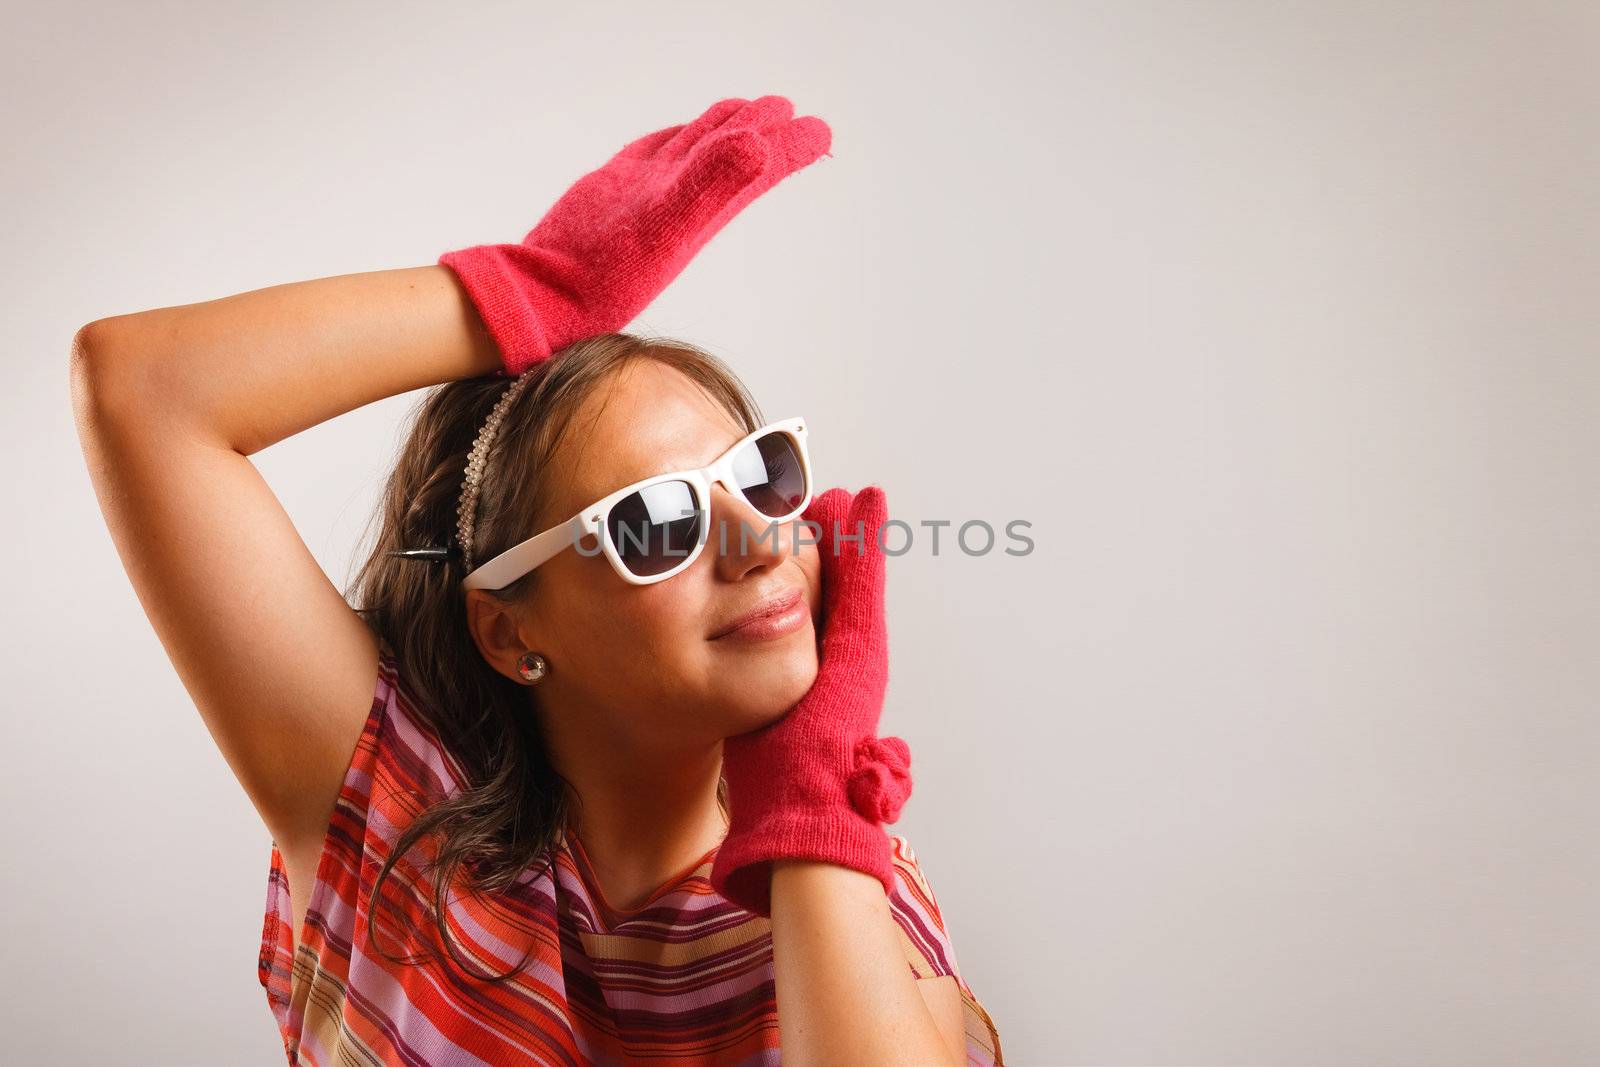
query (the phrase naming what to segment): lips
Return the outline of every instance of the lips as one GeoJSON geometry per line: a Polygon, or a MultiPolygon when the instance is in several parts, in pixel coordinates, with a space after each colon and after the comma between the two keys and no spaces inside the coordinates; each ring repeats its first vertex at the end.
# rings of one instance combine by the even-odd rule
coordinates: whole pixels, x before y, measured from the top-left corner
{"type": "Polygon", "coordinates": [[[782,614],[795,606],[802,596],[801,589],[795,588],[762,601],[756,608],[736,618],[711,635],[712,640],[720,638],[753,621],[764,617],[782,614]]]}

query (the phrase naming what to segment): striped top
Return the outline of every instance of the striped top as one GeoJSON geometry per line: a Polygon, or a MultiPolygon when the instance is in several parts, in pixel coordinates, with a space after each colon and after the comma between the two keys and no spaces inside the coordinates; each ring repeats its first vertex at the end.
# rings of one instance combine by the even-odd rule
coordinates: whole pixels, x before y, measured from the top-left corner
{"type": "MultiPolygon", "coordinates": [[[[565,834],[550,863],[536,863],[503,893],[476,895],[452,890],[446,897],[452,947],[472,968],[429,954],[441,948],[431,913],[426,861],[435,846],[420,842],[396,863],[386,881],[378,941],[390,956],[425,958],[413,963],[393,962],[367,944],[370,891],[394,841],[423,804],[460,789],[461,772],[402,685],[395,660],[386,645],[380,655],[376,694],[332,814],[300,938],[293,939],[288,882],[278,848],[272,846],[258,973],[291,1065],[613,1065],[645,1060],[664,1067],[685,1064],[738,1067],[780,1063],[770,919],[750,913],[716,893],[709,882],[715,848],[657,890],[641,907],[622,912],[604,899],[578,837],[565,834]],[[527,966],[504,982],[489,981],[526,958],[527,966]],[[395,914],[407,916],[406,929],[395,929],[395,914]]],[[[954,975],[962,996],[968,1064],[1003,1064],[996,1026],[957,970],[956,955],[937,901],[906,838],[891,834],[895,881],[890,903],[908,965],[918,978],[954,975]]]]}

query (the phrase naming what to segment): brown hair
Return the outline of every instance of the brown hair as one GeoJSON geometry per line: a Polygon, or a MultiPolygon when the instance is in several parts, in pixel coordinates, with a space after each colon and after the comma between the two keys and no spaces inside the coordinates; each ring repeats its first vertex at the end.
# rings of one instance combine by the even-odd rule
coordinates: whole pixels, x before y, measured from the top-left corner
{"type": "MultiPolygon", "coordinates": [[[[435,925],[451,958],[468,967],[452,946],[445,918],[445,891],[464,871],[470,892],[504,892],[536,861],[551,862],[570,815],[568,784],[552,765],[531,706],[538,693],[502,675],[483,659],[468,629],[460,552],[440,563],[390,556],[393,550],[454,544],[463,471],[480,427],[509,385],[506,377],[488,376],[434,386],[419,403],[374,517],[379,533],[345,596],[395,658],[417,713],[456,757],[463,771],[463,789],[428,806],[402,832],[373,885],[367,943],[392,961],[375,940],[381,887],[395,862],[426,834],[442,838],[433,867],[432,911],[435,925]]],[[[610,332],[575,343],[543,362],[504,416],[484,468],[471,547],[475,561],[486,561],[532,534],[548,500],[550,463],[580,405],[613,375],[635,360],[652,359],[675,368],[696,383],[750,432],[764,424],[757,403],[739,378],[719,358],[689,343],[610,332]]],[[[491,595],[509,604],[529,595],[538,579],[537,569],[491,595]]]]}

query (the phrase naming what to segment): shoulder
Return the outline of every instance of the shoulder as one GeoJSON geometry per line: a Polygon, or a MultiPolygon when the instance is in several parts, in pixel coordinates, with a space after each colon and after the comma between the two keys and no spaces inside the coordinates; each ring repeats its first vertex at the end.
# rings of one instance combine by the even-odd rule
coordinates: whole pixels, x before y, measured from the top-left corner
{"type": "MultiPolygon", "coordinates": [[[[1003,1064],[999,1035],[993,1020],[961,973],[949,924],[936,895],[927,868],[907,838],[900,834],[890,834],[891,849],[895,878],[894,890],[890,895],[891,912],[900,928],[902,944],[912,971],[919,980],[951,976],[961,1002],[969,1063],[1003,1064]]],[[[936,862],[933,867],[936,873],[945,868],[936,862]]]]}
{"type": "Polygon", "coordinates": [[[371,815],[384,815],[381,821],[393,829],[411,821],[423,808],[461,790],[464,778],[460,763],[439,734],[435,716],[425,706],[411,686],[405,664],[385,642],[379,653],[379,666],[371,712],[346,783],[352,789],[348,801],[370,803],[371,815]]]}
{"type": "Polygon", "coordinates": [[[332,816],[324,831],[323,848],[358,852],[370,847],[372,837],[390,839],[412,821],[422,809],[460,789],[460,765],[438,736],[433,717],[411,691],[405,664],[386,641],[380,641],[372,698],[366,718],[342,780],[332,816]]]}
{"type": "Polygon", "coordinates": [[[896,878],[896,887],[902,904],[924,913],[942,932],[945,928],[944,917],[928,874],[916,850],[904,835],[892,834],[890,838],[892,862],[896,878]]]}
{"type": "Polygon", "coordinates": [[[919,977],[959,974],[955,950],[939,902],[929,878],[915,849],[903,834],[890,834],[891,856],[894,873],[894,888],[890,895],[891,912],[901,928],[908,950],[908,960],[919,977]]]}

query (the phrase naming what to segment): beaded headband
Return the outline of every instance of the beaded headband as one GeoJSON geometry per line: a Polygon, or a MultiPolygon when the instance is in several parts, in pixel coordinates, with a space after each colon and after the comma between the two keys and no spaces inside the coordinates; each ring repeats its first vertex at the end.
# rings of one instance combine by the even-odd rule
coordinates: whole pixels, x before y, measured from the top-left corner
{"type": "Polygon", "coordinates": [[[456,544],[446,548],[425,548],[391,551],[389,555],[405,558],[441,560],[459,555],[468,574],[474,569],[472,546],[477,506],[482,478],[488,455],[507,410],[531,380],[539,365],[535,364],[517,378],[499,399],[482,426],[469,453],[457,510],[456,544]]]}

